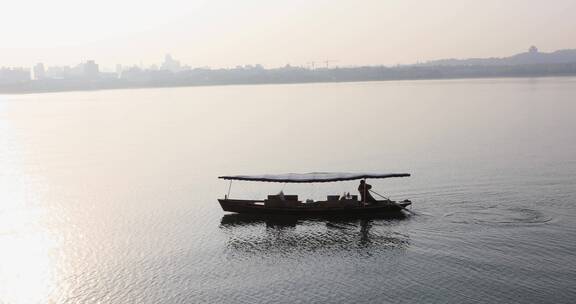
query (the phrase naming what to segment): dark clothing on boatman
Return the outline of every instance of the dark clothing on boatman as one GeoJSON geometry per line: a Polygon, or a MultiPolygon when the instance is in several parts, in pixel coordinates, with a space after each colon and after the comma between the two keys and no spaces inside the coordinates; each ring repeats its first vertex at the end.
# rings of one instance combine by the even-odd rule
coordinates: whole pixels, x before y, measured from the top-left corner
{"type": "Polygon", "coordinates": [[[362,202],[376,202],[376,199],[371,195],[369,190],[373,187],[365,182],[364,180],[361,180],[359,185],[358,190],[360,193],[362,202]]]}

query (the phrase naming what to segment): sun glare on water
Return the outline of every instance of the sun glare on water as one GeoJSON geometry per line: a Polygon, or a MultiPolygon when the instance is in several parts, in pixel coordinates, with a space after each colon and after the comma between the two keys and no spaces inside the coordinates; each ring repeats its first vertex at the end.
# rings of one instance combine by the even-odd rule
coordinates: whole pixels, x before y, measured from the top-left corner
{"type": "Polygon", "coordinates": [[[57,266],[55,260],[55,249],[58,241],[45,226],[48,211],[33,189],[33,177],[27,176],[23,168],[20,157],[13,153],[15,141],[9,135],[9,126],[0,122],[0,130],[3,135],[0,139],[0,199],[0,303],[18,304],[23,303],[55,303],[51,298],[57,288],[56,279],[57,266]]]}

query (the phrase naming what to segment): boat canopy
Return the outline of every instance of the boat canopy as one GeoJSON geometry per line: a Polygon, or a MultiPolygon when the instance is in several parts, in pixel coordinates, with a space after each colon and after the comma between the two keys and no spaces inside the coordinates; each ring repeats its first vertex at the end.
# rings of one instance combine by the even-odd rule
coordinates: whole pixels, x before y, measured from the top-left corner
{"type": "Polygon", "coordinates": [[[312,173],[292,173],[282,174],[248,175],[220,176],[219,179],[230,180],[255,181],[264,182],[300,183],[310,183],[331,182],[353,180],[370,178],[374,179],[379,178],[406,177],[411,175],[407,173],[346,173],[324,172],[314,172],[312,173]]]}

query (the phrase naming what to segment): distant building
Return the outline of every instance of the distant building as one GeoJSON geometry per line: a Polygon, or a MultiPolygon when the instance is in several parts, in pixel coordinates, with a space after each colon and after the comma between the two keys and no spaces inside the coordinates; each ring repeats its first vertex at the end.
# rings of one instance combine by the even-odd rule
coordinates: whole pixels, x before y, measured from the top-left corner
{"type": "Polygon", "coordinates": [[[116,64],[115,69],[116,77],[121,79],[122,75],[123,68],[121,64],[116,64]]]}
{"type": "Polygon", "coordinates": [[[529,53],[538,53],[538,51],[537,47],[533,46],[532,45],[529,49],[529,53]]]}
{"type": "Polygon", "coordinates": [[[73,77],[71,76],[75,73],[74,72],[73,68],[66,66],[51,66],[46,69],[46,77],[56,79],[63,79],[73,77]]]}
{"type": "Polygon", "coordinates": [[[26,82],[31,80],[30,73],[30,69],[18,68],[4,68],[4,67],[0,69],[0,85],[12,84],[16,84],[26,82]]]}
{"type": "Polygon", "coordinates": [[[43,63],[38,63],[34,66],[33,71],[33,76],[35,80],[41,80],[46,78],[46,71],[44,66],[43,63]]]}
{"type": "Polygon", "coordinates": [[[100,75],[98,63],[97,65],[94,60],[88,60],[83,66],[83,73],[86,78],[91,79],[95,79],[99,78],[99,73],[100,75]]]}
{"type": "Polygon", "coordinates": [[[126,80],[132,82],[149,82],[151,79],[150,72],[147,71],[137,66],[133,66],[131,67],[125,68],[122,72],[121,79],[126,80]]]}
{"type": "Polygon", "coordinates": [[[173,72],[179,72],[181,69],[181,63],[177,60],[173,59],[173,57],[169,54],[168,53],[165,57],[164,61],[161,66],[161,70],[167,70],[173,72]]]}

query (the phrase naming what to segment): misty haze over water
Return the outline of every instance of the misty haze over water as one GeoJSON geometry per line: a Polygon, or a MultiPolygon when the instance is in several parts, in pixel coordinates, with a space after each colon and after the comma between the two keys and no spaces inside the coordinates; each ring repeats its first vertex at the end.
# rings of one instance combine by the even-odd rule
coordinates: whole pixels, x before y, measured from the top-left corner
{"type": "MultiPolygon", "coordinates": [[[[553,78],[404,81],[144,89],[0,96],[0,303],[297,303],[319,302],[342,303],[571,303],[575,297],[576,205],[576,77],[553,78]],[[227,192],[227,184],[215,179],[222,174],[305,172],[311,171],[409,171],[413,177],[371,182],[375,189],[393,197],[412,199],[414,216],[403,219],[298,220],[285,222],[252,220],[222,212],[216,200],[227,192]]],[[[282,191],[314,199],[357,189],[356,181],[315,185],[286,185],[282,191]]],[[[278,184],[235,183],[231,193],[236,197],[262,198],[283,188],[278,184]]]]}

